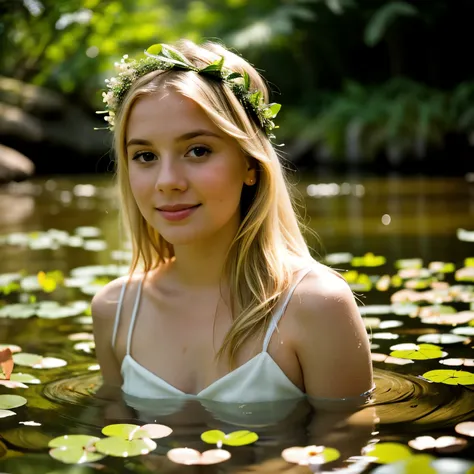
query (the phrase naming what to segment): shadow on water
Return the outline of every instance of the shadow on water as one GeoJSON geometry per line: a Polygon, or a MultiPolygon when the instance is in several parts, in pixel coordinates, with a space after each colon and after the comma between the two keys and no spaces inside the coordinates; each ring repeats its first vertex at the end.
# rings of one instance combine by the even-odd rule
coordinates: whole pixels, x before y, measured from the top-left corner
{"type": "MultiPolygon", "coordinates": [[[[405,365],[392,365],[380,360],[374,361],[376,388],[362,409],[347,411],[317,408],[306,399],[268,404],[226,404],[203,400],[170,399],[161,401],[118,397],[105,401],[94,396],[101,382],[90,343],[91,319],[81,311],[70,317],[54,317],[51,307],[46,314],[14,312],[0,318],[0,344],[17,344],[25,352],[63,359],[68,365],[44,369],[17,366],[15,371],[31,373],[40,378],[41,384],[12,389],[0,386],[0,393],[24,395],[28,402],[26,406],[14,409],[16,415],[0,419],[0,470],[12,474],[61,474],[181,472],[288,473],[309,472],[308,467],[291,465],[281,458],[281,450],[293,446],[324,445],[339,449],[341,460],[324,465],[325,472],[342,467],[353,469],[344,472],[371,472],[375,466],[360,458],[363,448],[378,441],[394,441],[404,443],[420,435],[455,436],[454,425],[472,419],[474,411],[474,385],[467,386],[432,383],[420,376],[429,370],[444,368],[437,360],[417,360],[405,365]],[[157,441],[158,448],[148,455],[125,459],[109,457],[82,467],[65,465],[48,456],[48,443],[52,438],[66,434],[88,434],[100,437],[104,425],[117,422],[138,424],[159,423],[174,428],[171,436],[157,441]],[[165,456],[169,449],[184,446],[202,451],[212,448],[200,440],[201,432],[215,429],[228,432],[246,428],[259,434],[256,445],[228,448],[233,456],[228,462],[214,466],[181,466],[173,463],[165,456]]],[[[29,303],[32,294],[40,301],[54,301],[62,306],[79,301],[89,301],[95,287],[120,273],[125,256],[118,224],[116,197],[107,178],[40,180],[0,189],[0,289],[0,314],[12,303],[29,303]],[[52,293],[45,293],[34,284],[38,272],[60,270],[65,278],[52,293]],[[20,283],[20,290],[5,291],[6,286],[20,283]]],[[[473,241],[459,240],[459,229],[474,230],[474,187],[460,179],[371,179],[321,184],[307,178],[298,185],[305,197],[312,227],[320,234],[326,253],[345,252],[360,255],[371,252],[385,256],[387,261],[378,267],[363,268],[373,283],[370,289],[357,291],[366,306],[392,304],[391,297],[399,288],[382,289],[374,284],[383,275],[394,275],[394,263],[401,258],[422,258],[424,269],[432,261],[454,262],[457,268],[462,267],[465,258],[473,256],[473,241]]],[[[417,317],[397,314],[390,310],[374,314],[380,322],[370,330],[374,352],[389,355],[393,344],[417,342],[418,336],[447,333],[455,325],[429,324],[417,317]]],[[[472,340],[466,336],[456,343],[443,346],[449,357],[472,358],[472,340]]],[[[467,298],[451,301],[458,312],[472,308],[474,291],[466,289],[467,298]]],[[[468,448],[455,455],[466,460],[474,457],[468,448]]],[[[341,257],[335,268],[354,269],[341,257]]],[[[438,280],[455,284],[451,277],[435,273],[438,280]]],[[[473,371],[469,367],[455,366],[453,370],[473,371]]],[[[312,466],[313,472],[322,472],[318,466],[312,466]]]]}

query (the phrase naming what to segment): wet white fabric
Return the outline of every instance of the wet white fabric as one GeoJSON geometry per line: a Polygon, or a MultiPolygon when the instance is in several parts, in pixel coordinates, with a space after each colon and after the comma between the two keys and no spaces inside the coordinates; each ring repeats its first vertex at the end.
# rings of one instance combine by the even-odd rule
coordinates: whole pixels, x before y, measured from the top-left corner
{"type": "MultiPolygon", "coordinates": [[[[126,354],[122,362],[121,371],[123,379],[122,389],[125,394],[134,397],[150,399],[175,399],[177,407],[169,407],[170,412],[179,410],[183,399],[193,399],[211,400],[216,402],[243,403],[270,402],[300,398],[305,395],[297,386],[293,384],[267,351],[270,340],[298,284],[309,273],[313,267],[302,269],[282,302],[273,316],[264,339],[262,351],[244,364],[217,380],[197,394],[188,394],[175,387],[144,367],[133,358],[130,351],[135,321],[138,313],[142,286],[142,281],[139,283],[128,333],[126,354]]],[[[124,282],[118,302],[112,341],[114,347],[126,284],[124,282]]]]}

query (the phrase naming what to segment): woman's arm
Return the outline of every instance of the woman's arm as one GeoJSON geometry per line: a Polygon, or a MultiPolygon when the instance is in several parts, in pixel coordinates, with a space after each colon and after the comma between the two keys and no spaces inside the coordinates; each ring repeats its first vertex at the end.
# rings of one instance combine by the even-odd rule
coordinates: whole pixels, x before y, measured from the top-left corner
{"type": "Polygon", "coordinates": [[[102,288],[94,297],[91,304],[91,310],[93,318],[93,328],[95,343],[95,352],[100,366],[103,379],[103,384],[97,393],[98,398],[114,399],[118,390],[122,384],[122,379],[119,362],[112,346],[112,339],[115,320],[116,310],[123,279],[119,279],[111,282],[102,288]]]}
{"type": "Polygon", "coordinates": [[[309,397],[339,399],[359,396],[373,388],[373,376],[369,342],[367,333],[351,290],[345,281],[333,272],[324,270],[319,274],[311,274],[303,280],[297,312],[297,330],[295,348],[303,374],[305,390],[309,397]]]}

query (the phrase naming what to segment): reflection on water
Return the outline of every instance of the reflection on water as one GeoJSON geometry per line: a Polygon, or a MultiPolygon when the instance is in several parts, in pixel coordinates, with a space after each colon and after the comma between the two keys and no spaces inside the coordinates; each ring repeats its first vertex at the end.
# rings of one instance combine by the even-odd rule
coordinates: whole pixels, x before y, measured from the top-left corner
{"type": "MultiPolygon", "coordinates": [[[[53,319],[56,309],[39,317],[30,317],[18,310],[0,321],[0,343],[18,344],[24,352],[65,359],[68,366],[49,369],[17,367],[18,371],[35,374],[43,383],[25,388],[10,389],[0,386],[0,393],[15,393],[27,398],[28,406],[15,409],[16,416],[0,419],[0,470],[14,474],[72,473],[230,472],[243,473],[310,472],[306,466],[289,466],[280,456],[281,450],[293,446],[323,445],[337,448],[341,453],[340,460],[325,466],[326,471],[346,466],[346,472],[370,472],[375,467],[360,457],[363,447],[381,440],[406,442],[422,434],[455,435],[453,428],[457,422],[471,419],[474,408],[473,385],[466,387],[429,382],[419,376],[430,370],[449,368],[434,360],[420,360],[401,366],[375,361],[376,389],[363,409],[355,413],[316,408],[305,399],[269,404],[234,405],[203,401],[120,399],[101,400],[93,397],[101,382],[90,345],[91,321],[87,315],[53,319]],[[47,452],[48,441],[56,436],[75,433],[101,436],[101,427],[114,422],[167,424],[175,430],[170,437],[158,441],[158,447],[151,455],[125,460],[109,458],[76,471],[50,458],[47,452]],[[172,463],[165,455],[170,448],[185,446],[203,451],[210,448],[200,440],[200,433],[213,428],[228,432],[245,428],[258,432],[260,439],[255,445],[231,448],[232,459],[221,465],[204,467],[184,467],[172,463]]],[[[89,300],[96,286],[114,275],[118,265],[126,263],[127,254],[118,222],[117,200],[109,177],[39,180],[0,189],[0,288],[17,283],[22,289],[21,303],[27,303],[32,295],[62,304],[89,300]],[[60,270],[66,278],[53,293],[45,293],[35,285],[37,272],[60,270]],[[39,233],[56,228],[47,235],[39,233]]],[[[385,266],[365,270],[375,282],[380,275],[394,274],[394,261],[403,258],[422,258],[425,267],[433,260],[452,262],[459,268],[467,257],[473,256],[473,242],[458,241],[456,233],[459,228],[474,230],[474,186],[461,179],[370,179],[321,183],[306,177],[299,185],[311,217],[311,227],[317,231],[327,253],[344,252],[360,255],[370,252],[387,257],[385,266]]],[[[447,333],[451,328],[393,312],[393,308],[376,316],[379,320],[372,330],[374,352],[389,355],[392,344],[415,342],[420,335],[447,333]]],[[[463,326],[464,337],[442,347],[452,358],[472,358],[470,326],[463,326]]],[[[360,295],[366,305],[388,305],[394,291],[375,289],[360,295]]],[[[463,298],[452,303],[457,311],[467,311],[472,303],[473,291],[466,289],[463,298]]],[[[19,302],[18,291],[0,293],[0,306],[19,302]]],[[[456,455],[465,459],[474,457],[468,448],[456,455]]],[[[452,368],[473,372],[472,366],[452,368]]]]}

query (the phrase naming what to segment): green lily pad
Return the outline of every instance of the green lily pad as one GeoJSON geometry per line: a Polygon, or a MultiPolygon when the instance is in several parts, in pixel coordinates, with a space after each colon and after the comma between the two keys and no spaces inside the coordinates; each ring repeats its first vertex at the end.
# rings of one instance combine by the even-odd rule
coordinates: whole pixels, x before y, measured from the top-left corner
{"type": "Polygon", "coordinates": [[[13,355],[13,360],[16,365],[25,366],[40,369],[48,369],[62,367],[68,364],[66,361],[62,359],[51,357],[44,357],[40,355],[36,354],[26,353],[18,353],[13,355]]]}
{"type": "Polygon", "coordinates": [[[128,440],[118,436],[112,436],[100,440],[95,444],[96,448],[100,453],[116,457],[129,457],[147,454],[157,448],[156,442],[148,438],[136,439],[128,440]]]}
{"type": "Polygon", "coordinates": [[[10,375],[10,380],[17,382],[28,384],[41,384],[41,380],[36,377],[29,374],[18,373],[14,373],[10,375]]]}
{"type": "Polygon", "coordinates": [[[16,415],[16,413],[10,410],[0,409],[0,419],[16,415]]]}
{"type": "Polygon", "coordinates": [[[402,259],[395,261],[395,268],[398,269],[408,269],[406,268],[417,269],[422,268],[423,264],[423,260],[418,258],[415,258],[411,259],[402,259]]]}
{"type": "Polygon", "coordinates": [[[408,343],[410,344],[399,344],[391,347],[392,351],[390,354],[393,357],[416,360],[424,360],[440,358],[444,357],[446,353],[442,351],[442,348],[438,346],[430,344],[422,344],[418,345],[408,343]]]}
{"type": "MultiPolygon", "coordinates": [[[[388,464],[383,465],[378,467],[372,471],[372,474],[440,474],[448,471],[438,470],[434,467],[435,457],[425,454],[420,454],[418,455],[413,455],[403,460],[388,464]]],[[[452,472],[458,472],[457,470],[452,472]]]]}
{"type": "Polygon", "coordinates": [[[0,395],[0,409],[4,409],[8,410],[13,408],[17,408],[26,405],[27,401],[24,397],[16,395],[0,395]]]}
{"type": "Polygon", "coordinates": [[[474,374],[466,371],[460,371],[445,369],[440,369],[436,370],[429,371],[423,374],[423,378],[433,382],[439,383],[443,383],[449,385],[474,385],[474,374]]]}
{"type": "Polygon", "coordinates": [[[95,447],[95,444],[100,438],[92,436],[82,435],[67,435],[55,438],[49,442],[49,447],[52,448],[49,453],[55,459],[68,464],[79,464],[89,462],[94,462],[104,458],[104,454],[98,453],[95,447]]]}
{"type": "Polygon", "coordinates": [[[6,317],[14,319],[26,319],[31,317],[36,314],[36,309],[34,306],[27,304],[23,304],[17,303],[19,304],[15,304],[7,305],[0,309],[0,318],[6,318],[6,317]]]}
{"type": "Polygon", "coordinates": [[[67,447],[75,447],[86,448],[94,445],[100,438],[92,436],[86,435],[66,435],[58,437],[51,440],[48,445],[50,448],[67,447]]]}
{"type": "Polygon", "coordinates": [[[465,341],[468,339],[464,336],[459,335],[446,333],[447,334],[438,334],[425,334],[417,338],[417,342],[421,342],[431,344],[451,344],[460,343],[465,341]]]}
{"type": "Polygon", "coordinates": [[[382,464],[386,464],[393,463],[398,461],[405,460],[412,456],[411,451],[408,447],[404,445],[399,443],[386,442],[384,443],[380,443],[366,447],[363,454],[376,458],[375,462],[382,464]]]}
{"type": "Polygon", "coordinates": [[[95,451],[90,451],[86,449],[77,447],[60,447],[49,450],[50,457],[67,464],[79,464],[93,462],[103,459],[106,456],[103,454],[95,451]]]}
{"type": "Polygon", "coordinates": [[[128,440],[148,438],[155,439],[163,438],[169,436],[173,430],[166,425],[154,424],[149,424],[141,426],[132,424],[115,424],[106,426],[102,429],[102,433],[107,436],[118,437],[128,440]]]}
{"type": "Polygon", "coordinates": [[[215,444],[219,446],[223,445],[236,446],[242,446],[254,443],[259,439],[257,434],[253,432],[245,430],[236,431],[231,433],[227,434],[219,430],[210,430],[201,434],[201,440],[209,444],[215,444]]]}
{"type": "Polygon", "coordinates": [[[17,352],[21,352],[21,347],[16,345],[10,344],[0,344],[0,351],[2,351],[6,349],[11,349],[9,350],[13,353],[17,352]]]}
{"type": "Polygon", "coordinates": [[[375,267],[384,265],[386,262],[386,258],[383,256],[377,256],[370,252],[362,256],[358,257],[354,257],[351,262],[351,265],[355,267],[375,267]]]}

